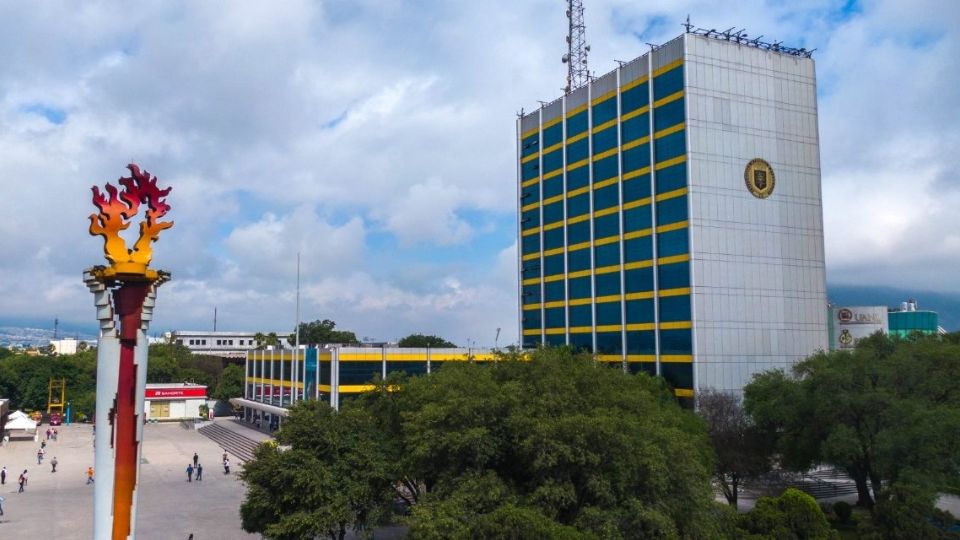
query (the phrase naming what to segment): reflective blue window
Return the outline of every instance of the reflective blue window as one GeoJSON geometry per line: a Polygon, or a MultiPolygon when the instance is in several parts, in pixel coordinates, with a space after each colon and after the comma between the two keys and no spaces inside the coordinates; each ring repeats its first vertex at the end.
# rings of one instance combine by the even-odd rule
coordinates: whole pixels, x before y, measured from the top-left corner
{"type": "Polygon", "coordinates": [[[688,230],[686,228],[664,233],[659,233],[657,237],[658,257],[665,257],[689,253],[688,240],[688,230]]]}
{"type": "Polygon", "coordinates": [[[621,123],[622,139],[621,144],[625,144],[629,142],[649,135],[649,121],[648,112],[625,121],[621,123]]]}
{"type": "Polygon", "coordinates": [[[574,349],[589,352],[593,352],[592,341],[592,333],[585,333],[581,334],[570,334],[570,344],[574,349]]]}
{"type": "Polygon", "coordinates": [[[588,156],[589,144],[589,140],[586,137],[573,143],[569,143],[566,148],[567,156],[567,163],[568,165],[584,159],[588,156]]]}
{"type": "Polygon", "coordinates": [[[590,238],[590,225],[589,221],[583,221],[578,223],[570,224],[567,227],[568,245],[572,245],[588,241],[590,238]]]}
{"type": "Polygon", "coordinates": [[[572,272],[586,270],[590,268],[590,248],[585,248],[583,249],[576,250],[568,252],[568,261],[569,271],[572,272]]]}
{"type": "Polygon", "coordinates": [[[523,336],[523,348],[536,348],[541,344],[540,335],[534,336],[523,336]]]}
{"type": "Polygon", "coordinates": [[[682,262],[662,265],[658,266],[658,285],[660,289],[666,289],[686,287],[690,287],[689,267],[689,263],[686,261],[682,262]]]}
{"type": "Polygon", "coordinates": [[[617,106],[616,94],[593,106],[593,125],[596,126],[612,119],[616,117],[617,106]]]}
{"type": "MultiPolygon", "coordinates": [[[[597,354],[610,354],[619,355],[623,353],[623,349],[622,336],[621,332],[597,332],[597,354]]],[[[616,364],[614,365],[618,366],[621,364],[616,364]]]]}
{"type": "Polygon", "coordinates": [[[545,173],[550,172],[563,166],[563,155],[561,151],[557,149],[543,156],[543,169],[545,173]]]}
{"type": "Polygon", "coordinates": [[[594,178],[596,182],[619,176],[617,167],[618,161],[618,156],[612,155],[594,162],[594,178]]]}
{"type": "Polygon", "coordinates": [[[626,262],[637,262],[649,260],[653,258],[652,247],[652,239],[650,235],[642,237],[626,240],[624,243],[624,253],[626,262]]]}
{"type": "Polygon", "coordinates": [[[623,211],[624,223],[624,232],[629,232],[642,230],[651,228],[652,224],[651,205],[645,205],[628,209],[623,211]]]}
{"type": "Polygon", "coordinates": [[[619,243],[612,243],[596,247],[595,248],[595,263],[596,267],[601,267],[619,264],[620,260],[619,243]]]}
{"type": "Polygon", "coordinates": [[[558,122],[552,126],[548,127],[543,130],[543,147],[547,148],[561,141],[562,139],[562,124],[558,122]]]}
{"type": "Polygon", "coordinates": [[[639,268],[626,270],[625,275],[625,293],[645,292],[653,290],[653,278],[652,267],[639,268]]]}
{"type": "Polygon", "coordinates": [[[540,193],[540,187],[538,183],[521,188],[521,205],[524,206],[531,203],[539,201],[540,193]]]}
{"type": "Polygon", "coordinates": [[[565,345],[565,335],[561,334],[551,334],[546,336],[546,344],[549,346],[558,346],[565,345]]]}
{"type": "Polygon", "coordinates": [[[619,202],[619,187],[617,183],[594,190],[594,209],[597,210],[618,206],[619,202]]]}
{"type": "Polygon", "coordinates": [[[522,315],[522,321],[524,329],[537,328],[541,328],[541,311],[538,307],[537,309],[523,310],[522,315]]]}
{"type": "Polygon", "coordinates": [[[521,225],[523,229],[529,229],[537,227],[540,225],[540,208],[536,208],[526,211],[522,212],[521,225]]]}
{"type": "Polygon", "coordinates": [[[583,215],[588,214],[590,209],[590,198],[589,193],[583,193],[567,199],[567,204],[568,218],[571,218],[583,215]]]}
{"type": "Polygon", "coordinates": [[[597,297],[620,294],[620,272],[611,272],[613,273],[598,274],[595,278],[596,295],[597,297]]]}
{"type": "Polygon", "coordinates": [[[666,72],[661,74],[654,79],[654,100],[658,100],[663,98],[683,89],[683,66],[681,65],[666,72]]]}
{"type": "Polygon", "coordinates": [[[531,235],[522,237],[522,253],[525,255],[535,253],[540,251],[540,235],[538,234],[531,235]]]}
{"type": "Polygon", "coordinates": [[[641,372],[654,376],[656,375],[656,363],[652,361],[633,361],[628,363],[628,372],[634,375],[641,372]]]}
{"type": "Polygon", "coordinates": [[[657,221],[658,225],[663,225],[687,220],[688,215],[687,210],[687,197],[685,196],[675,197],[657,202],[657,221]]]}
{"type": "Polygon", "coordinates": [[[593,147],[592,151],[594,156],[598,154],[616,147],[617,143],[617,132],[615,126],[605,129],[593,135],[593,147]]]}
{"type": "Polygon", "coordinates": [[[532,259],[534,260],[522,261],[522,274],[523,279],[528,279],[540,276],[540,259],[532,259]]]}
{"type": "Polygon", "coordinates": [[[544,224],[548,224],[563,220],[563,200],[542,206],[543,208],[543,216],[544,224]]]}
{"type": "Polygon", "coordinates": [[[535,133],[521,140],[521,156],[524,157],[535,153],[539,151],[539,133],[535,133]]]}
{"type": "Polygon", "coordinates": [[[563,254],[559,253],[544,258],[544,271],[546,276],[560,274],[564,273],[563,254]]]}
{"type": "Polygon", "coordinates": [[[535,159],[521,164],[521,179],[524,181],[533,179],[539,177],[540,169],[539,160],[535,159]]]}
{"type": "Polygon", "coordinates": [[[552,328],[565,327],[565,308],[561,307],[544,309],[546,325],[546,328],[552,328]]]}
{"type": "Polygon", "coordinates": [[[656,188],[658,193],[663,193],[687,186],[687,175],[686,162],[684,162],[656,171],[656,188]]]}
{"type": "Polygon", "coordinates": [[[541,302],[540,288],[540,284],[532,284],[528,285],[523,285],[522,291],[523,300],[522,304],[528,304],[537,303],[541,302]]]}
{"type": "Polygon", "coordinates": [[[594,218],[594,239],[600,239],[619,235],[619,216],[617,212],[594,218]]]}
{"type": "Polygon", "coordinates": [[[583,326],[592,326],[592,313],[590,304],[586,304],[584,305],[570,306],[569,310],[570,314],[570,326],[574,327],[583,326]]]}
{"type": "Polygon", "coordinates": [[[563,228],[558,228],[549,230],[544,233],[544,250],[548,250],[564,246],[563,245],[563,228]]]}
{"type": "Polygon", "coordinates": [[[687,321],[691,321],[691,315],[690,298],[688,294],[681,296],[677,296],[663,297],[659,298],[659,303],[660,321],[664,322],[687,321]]]}
{"type": "Polygon", "coordinates": [[[550,302],[564,300],[564,295],[565,293],[563,281],[552,281],[544,284],[544,302],[550,302]]]}
{"type": "Polygon", "coordinates": [[[685,155],[685,131],[682,130],[677,132],[660,138],[655,141],[655,158],[658,163],[670,159],[680,156],[685,155]]]}
{"type": "Polygon", "coordinates": [[[590,298],[592,294],[591,285],[591,280],[590,276],[583,276],[585,277],[574,278],[569,280],[569,294],[571,299],[586,298],[590,298]]]}
{"type": "Polygon", "coordinates": [[[563,180],[562,176],[557,176],[543,181],[543,198],[548,199],[559,194],[563,193],[563,180]]]}
{"type": "Polygon", "coordinates": [[[640,176],[623,181],[623,191],[624,203],[636,201],[650,196],[650,175],[647,173],[640,176]]]}
{"type": "Polygon", "coordinates": [[[692,389],[693,385],[693,381],[692,364],[688,363],[683,363],[661,362],[661,373],[668,383],[675,388],[692,389]]]}
{"type": "Polygon", "coordinates": [[[654,127],[655,131],[659,131],[677,124],[684,121],[684,99],[681,98],[656,108],[654,112],[654,127]]]}
{"type": "Polygon", "coordinates": [[[648,104],[649,98],[648,81],[622,92],[621,97],[621,114],[625,114],[648,104]]]}
{"type": "Polygon", "coordinates": [[[648,143],[630,149],[622,153],[623,165],[623,170],[624,174],[631,171],[643,168],[650,165],[650,153],[648,143]]]}
{"type": "Polygon", "coordinates": [[[650,323],[654,322],[654,303],[653,299],[642,299],[640,300],[628,300],[626,303],[626,320],[628,324],[650,323]]]}
{"type": "Polygon", "coordinates": [[[589,167],[585,165],[572,169],[568,169],[567,174],[567,190],[571,191],[578,188],[586,186],[589,184],[589,167]]]}
{"type": "Polygon", "coordinates": [[[370,381],[376,376],[381,374],[382,365],[380,361],[372,362],[362,361],[364,362],[340,362],[340,383],[348,385],[353,384],[363,384],[370,381]]]}
{"type": "Polygon", "coordinates": [[[651,355],[656,354],[656,344],[654,331],[627,331],[627,354],[651,355]]]}
{"type": "Polygon", "coordinates": [[[584,110],[566,119],[567,128],[567,132],[566,136],[569,138],[586,131],[588,122],[587,111],[584,110]]]}

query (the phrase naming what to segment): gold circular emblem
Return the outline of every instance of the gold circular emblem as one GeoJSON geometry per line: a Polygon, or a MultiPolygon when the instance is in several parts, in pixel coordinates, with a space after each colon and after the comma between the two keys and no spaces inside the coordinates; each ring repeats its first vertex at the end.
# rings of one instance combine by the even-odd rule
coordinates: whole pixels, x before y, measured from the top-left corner
{"type": "Polygon", "coordinates": [[[763,199],[768,197],[772,194],[775,184],[775,176],[772,167],[765,160],[758,158],[754,158],[747,165],[744,172],[744,178],[747,188],[755,197],[763,199]]]}

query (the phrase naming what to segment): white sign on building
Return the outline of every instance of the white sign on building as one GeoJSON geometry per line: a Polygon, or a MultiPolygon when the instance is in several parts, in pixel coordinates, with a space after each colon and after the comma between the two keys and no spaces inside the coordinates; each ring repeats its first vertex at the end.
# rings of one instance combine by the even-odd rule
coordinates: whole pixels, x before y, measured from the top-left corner
{"type": "Polygon", "coordinates": [[[832,312],[831,324],[833,328],[832,335],[833,339],[832,348],[836,350],[853,350],[858,340],[869,336],[879,331],[888,334],[888,311],[886,306],[852,306],[850,307],[833,307],[832,312]]]}

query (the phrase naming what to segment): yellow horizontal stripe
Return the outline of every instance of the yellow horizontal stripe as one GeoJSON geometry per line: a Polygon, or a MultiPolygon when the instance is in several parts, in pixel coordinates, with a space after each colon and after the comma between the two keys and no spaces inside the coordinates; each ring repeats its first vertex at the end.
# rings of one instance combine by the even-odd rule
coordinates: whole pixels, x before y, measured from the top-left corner
{"type": "Polygon", "coordinates": [[[624,240],[628,240],[648,236],[652,234],[652,228],[648,228],[637,231],[632,231],[623,235],[624,240]]]}
{"type": "Polygon", "coordinates": [[[647,113],[649,109],[649,105],[645,105],[637,109],[629,112],[621,116],[621,122],[625,122],[631,119],[641,115],[647,113]]]}
{"type": "Polygon", "coordinates": [[[688,329],[692,328],[692,323],[689,321],[680,321],[676,322],[661,322],[658,327],[662,330],[683,329],[688,329]]]}
{"type": "Polygon", "coordinates": [[[682,155],[677,157],[664,161],[657,163],[655,169],[660,170],[686,161],[686,155],[682,155]]]}
{"type": "Polygon", "coordinates": [[[617,117],[612,119],[604,122],[600,124],[593,127],[593,133],[597,133],[616,125],[617,121],[617,117]]]}
{"type": "Polygon", "coordinates": [[[524,279],[522,282],[523,285],[529,285],[536,284],[540,282],[540,278],[539,277],[536,277],[532,278],[524,279]]]}
{"type": "Polygon", "coordinates": [[[661,362],[672,363],[690,363],[693,359],[692,355],[661,355],[660,358],[661,362]]]}
{"type": "Polygon", "coordinates": [[[544,308],[549,308],[564,307],[565,303],[562,299],[558,301],[553,301],[542,304],[544,308]]]}
{"type": "Polygon", "coordinates": [[[682,98],[683,98],[685,91],[681,90],[674,93],[664,97],[654,102],[654,107],[659,107],[682,98]]]}
{"type": "Polygon", "coordinates": [[[691,389],[675,389],[674,392],[675,396],[680,397],[694,397],[694,391],[691,389]]]}
{"type": "Polygon", "coordinates": [[[557,177],[561,176],[563,174],[563,170],[562,168],[558,168],[543,175],[543,180],[548,180],[557,177]]]}
{"type": "Polygon", "coordinates": [[[590,243],[589,241],[585,241],[568,246],[568,251],[576,251],[582,249],[588,248],[590,247],[590,243]]]}
{"type": "Polygon", "coordinates": [[[536,234],[540,232],[540,226],[529,229],[525,229],[521,231],[522,236],[530,236],[536,234]]]}
{"type": "Polygon", "coordinates": [[[572,217],[567,220],[567,225],[578,223],[589,220],[589,214],[582,214],[584,215],[576,216],[572,217]]]}
{"type": "Polygon", "coordinates": [[[611,207],[595,211],[593,214],[594,217],[599,217],[607,215],[616,213],[619,211],[619,207],[611,207]]]}
{"type": "Polygon", "coordinates": [[[568,164],[567,170],[570,171],[570,170],[574,170],[582,166],[587,165],[589,159],[585,158],[583,159],[578,161],[571,164],[568,164]]]}
{"type": "Polygon", "coordinates": [[[651,299],[653,296],[653,291],[646,291],[642,292],[630,293],[624,296],[627,301],[632,300],[651,299]]]}
{"type": "Polygon", "coordinates": [[[580,270],[582,271],[571,272],[568,277],[571,279],[588,276],[590,275],[590,270],[580,270]]]}
{"type": "Polygon", "coordinates": [[[567,192],[567,199],[589,192],[589,186],[583,186],[585,187],[578,188],[567,192]]]}
{"type": "Polygon", "coordinates": [[[591,158],[594,162],[616,154],[618,152],[618,148],[615,147],[595,155],[591,158]]]}
{"type": "Polygon", "coordinates": [[[548,335],[561,335],[566,333],[566,329],[564,328],[549,328],[544,331],[548,335]]]}
{"type": "Polygon", "coordinates": [[[557,274],[555,275],[545,276],[544,281],[546,283],[557,281],[560,281],[564,279],[564,274],[557,274]]]}
{"type": "Polygon", "coordinates": [[[602,303],[619,302],[621,299],[621,295],[616,294],[614,295],[610,295],[600,296],[595,299],[596,303],[602,303]]]}
{"type": "Polygon", "coordinates": [[[645,197],[645,198],[630,202],[623,205],[623,209],[626,210],[648,205],[652,202],[650,197],[645,197]]]}
{"type": "Polygon", "coordinates": [[[636,147],[640,146],[649,142],[649,135],[638,139],[632,140],[622,145],[622,150],[626,151],[636,147]]]}
{"type": "Polygon", "coordinates": [[[496,356],[493,354],[486,353],[484,354],[471,354],[470,357],[475,361],[491,361],[496,359],[496,356]]]}
{"type": "Polygon", "coordinates": [[[627,270],[650,267],[652,266],[652,260],[646,260],[644,261],[640,261],[628,263],[624,265],[624,269],[627,270]]]}
{"type": "Polygon", "coordinates": [[[619,181],[617,177],[614,177],[593,183],[593,189],[595,190],[615,184],[619,181]]]}
{"type": "Polygon", "coordinates": [[[555,248],[547,250],[543,252],[543,256],[545,257],[558,254],[563,253],[564,248],[562,247],[557,247],[559,248],[555,248]]]}
{"type": "Polygon", "coordinates": [[[588,131],[583,132],[579,133],[570,137],[566,141],[567,145],[569,145],[584,139],[588,136],[588,131]]]}
{"type": "Polygon", "coordinates": [[[543,122],[542,127],[545,130],[550,127],[559,123],[563,120],[562,116],[558,116],[554,118],[547,121],[543,122]]]}
{"type": "Polygon", "coordinates": [[[622,331],[622,325],[598,325],[596,328],[597,332],[615,332],[622,331]]]}
{"type": "Polygon", "coordinates": [[[650,173],[650,167],[645,165],[645,167],[626,173],[623,176],[624,181],[625,181],[650,173]]]}
{"type": "Polygon", "coordinates": [[[602,94],[598,97],[592,99],[591,104],[596,105],[616,95],[617,90],[615,89],[602,94]]]}
{"type": "Polygon", "coordinates": [[[465,352],[460,354],[437,354],[431,355],[431,360],[434,361],[444,362],[445,361],[467,361],[467,356],[465,352]]]}
{"type": "Polygon", "coordinates": [[[663,233],[672,231],[687,228],[689,222],[685,220],[683,221],[664,225],[657,227],[657,233],[663,233]]]}
{"type": "Polygon", "coordinates": [[[656,327],[654,323],[639,323],[635,324],[627,324],[627,331],[641,331],[652,330],[656,327]]]}
{"type": "Polygon", "coordinates": [[[585,110],[586,110],[588,104],[585,103],[570,109],[566,110],[566,117],[568,118],[577,114],[585,110]]]}
{"type": "Polygon", "coordinates": [[[381,352],[372,353],[341,353],[339,356],[339,360],[344,361],[378,361],[382,360],[381,352]]]}
{"type": "Polygon", "coordinates": [[[535,159],[539,159],[539,151],[524,157],[521,159],[521,163],[526,163],[535,159]]]}
{"type": "Polygon", "coordinates": [[[537,208],[541,205],[539,201],[536,202],[530,203],[521,207],[521,211],[524,212],[537,208]]]}
{"type": "Polygon", "coordinates": [[[537,253],[531,253],[533,254],[528,254],[523,256],[522,259],[523,261],[527,261],[539,258],[541,254],[537,253]]]}
{"type": "Polygon", "coordinates": [[[654,138],[659,139],[666,136],[683,130],[685,126],[685,122],[681,122],[674,125],[656,132],[655,131],[654,138]]]}
{"type": "Polygon", "coordinates": [[[424,353],[407,353],[387,352],[386,356],[387,362],[419,361],[426,361],[428,356],[424,353]]]}
{"type": "Polygon", "coordinates": [[[331,385],[327,385],[321,384],[317,386],[320,392],[330,393],[331,389],[331,385]]]}
{"type": "Polygon", "coordinates": [[[683,64],[683,59],[681,58],[665,65],[663,67],[656,69],[653,73],[654,77],[658,76],[679,66],[683,64]]]}
{"type": "Polygon", "coordinates": [[[655,362],[655,355],[627,355],[627,362],[655,362]]]}
{"type": "Polygon", "coordinates": [[[677,255],[658,259],[658,265],[663,265],[687,261],[689,260],[689,254],[680,254],[682,255],[677,255]]]}
{"type": "Polygon", "coordinates": [[[595,273],[599,275],[600,274],[604,274],[608,273],[617,272],[620,270],[620,265],[608,265],[610,266],[599,267],[595,269],[595,273]]]}
{"type": "Polygon", "coordinates": [[[539,131],[540,127],[539,126],[528,129],[528,130],[524,132],[521,132],[521,136],[520,137],[521,139],[525,139],[532,135],[537,133],[539,131]]]}
{"type": "Polygon", "coordinates": [[[546,206],[563,200],[564,196],[563,194],[560,194],[555,196],[549,197],[543,200],[543,205],[546,206]]]}
{"type": "Polygon", "coordinates": [[[570,333],[575,333],[579,334],[586,333],[592,333],[593,329],[591,326],[581,326],[577,327],[571,327],[570,329],[570,333]]]}
{"type": "Polygon", "coordinates": [[[660,201],[670,199],[682,196],[688,194],[688,189],[685,187],[658,194],[655,200],[660,201]]]}
{"type": "Polygon", "coordinates": [[[528,335],[526,336],[535,335],[540,335],[542,330],[538,329],[526,329],[523,331],[523,335],[528,335]]]}
{"type": "Polygon", "coordinates": [[[666,289],[659,290],[659,297],[679,296],[691,294],[691,288],[687,287],[682,288],[666,289]]]}
{"type": "Polygon", "coordinates": [[[564,223],[562,222],[564,221],[557,221],[543,226],[543,231],[547,231],[562,227],[564,223]]]}
{"type": "Polygon", "coordinates": [[[348,394],[353,393],[361,393],[373,391],[377,388],[375,385],[338,385],[339,392],[348,394]]]}
{"type": "Polygon", "coordinates": [[[596,356],[599,361],[610,362],[618,362],[622,361],[622,355],[606,354],[601,354],[596,356]]]}
{"type": "Polygon", "coordinates": [[[592,299],[590,298],[580,298],[578,299],[573,299],[569,301],[569,305],[572,306],[586,305],[592,303],[592,299]]]}
{"type": "Polygon", "coordinates": [[[616,236],[612,236],[594,240],[594,245],[597,246],[605,245],[618,242],[621,236],[617,235],[616,236]]]}
{"type": "Polygon", "coordinates": [[[542,153],[545,155],[550,153],[556,150],[561,148],[564,144],[562,142],[558,142],[554,144],[544,149],[543,149],[542,153]]]}
{"type": "Polygon", "coordinates": [[[540,303],[536,303],[534,304],[525,304],[522,306],[522,310],[525,311],[533,311],[541,309],[542,305],[540,303]]]}
{"type": "Polygon", "coordinates": [[[523,187],[528,187],[532,185],[536,184],[539,182],[539,178],[532,178],[534,179],[527,180],[522,182],[521,185],[523,187]]]}
{"type": "Polygon", "coordinates": [[[645,74],[640,77],[621,86],[621,93],[642,84],[648,80],[649,76],[645,74]]]}

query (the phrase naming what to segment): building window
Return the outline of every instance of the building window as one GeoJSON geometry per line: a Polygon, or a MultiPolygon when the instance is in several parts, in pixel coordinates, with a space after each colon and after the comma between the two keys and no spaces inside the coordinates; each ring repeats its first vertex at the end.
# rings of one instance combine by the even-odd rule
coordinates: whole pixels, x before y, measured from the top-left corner
{"type": "Polygon", "coordinates": [[[662,376],[675,388],[684,388],[689,389],[693,387],[693,383],[692,364],[688,363],[683,363],[661,362],[661,370],[662,376]]]}
{"type": "Polygon", "coordinates": [[[646,355],[654,355],[656,351],[655,335],[654,331],[627,331],[627,350],[628,354],[646,355]]]}
{"type": "Polygon", "coordinates": [[[566,149],[567,155],[566,159],[568,164],[572,164],[585,159],[588,155],[589,140],[585,138],[572,143],[568,144],[566,149]]]}
{"type": "Polygon", "coordinates": [[[544,258],[544,267],[545,275],[549,276],[552,275],[563,274],[564,270],[563,257],[563,253],[549,256],[544,258]]]}
{"type": "MultiPolygon", "coordinates": [[[[597,297],[616,295],[620,295],[620,272],[612,272],[614,273],[609,273],[597,275],[595,279],[596,293],[597,297]]],[[[607,323],[597,323],[600,324],[609,324],[607,323]]]]}
{"type": "Polygon", "coordinates": [[[624,254],[626,262],[635,262],[646,261],[652,259],[652,239],[650,235],[625,240],[624,245],[624,254]]]}
{"type": "Polygon", "coordinates": [[[589,241],[590,237],[590,224],[587,220],[567,225],[567,240],[569,245],[579,244],[580,243],[589,241]]]}
{"type": "Polygon", "coordinates": [[[539,329],[541,326],[541,312],[539,308],[528,310],[523,310],[523,317],[522,321],[524,329],[539,329]]]}
{"type": "Polygon", "coordinates": [[[687,228],[676,230],[658,234],[657,237],[658,257],[665,257],[689,253],[687,228]]]}
{"type": "Polygon", "coordinates": [[[610,127],[598,132],[593,135],[593,156],[616,147],[617,143],[617,131],[615,127],[610,127]]]}
{"type": "Polygon", "coordinates": [[[689,268],[689,263],[685,261],[676,263],[661,265],[658,268],[658,285],[660,289],[666,289],[690,287],[689,268]]]}
{"type": "Polygon", "coordinates": [[[593,124],[598,125],[608,121],[616,117],[617,109],[617,105],[616,94],[607,99],[592,106],[593,112],[593,124]]]}
{"type": "Polygon", "coordinates": [[[590,304],[583,304],[585,305],[570,306],[569,310],[570,314],[570,326],[575,327],[592,326],[592,309],[590,304]]]}
{"type": "Polygon", "coordinates": [[[612,207],[617,207],[619,204],[619,185],[615,183],[611,185],[605,186],[594,191],[594,210],[600,210],[612,207]]]}
{"type": "Polygon", "coordinates": [[[591,353],[593,352],[592,339],[592,333],[579,333],[573,334],[570,335],[570,345],[576,350],[582,350],[591,353]]]}
{"type": "Polygon", "coordinates": [[[674,93],[683,89],[683,66],[680,65],[654,78],[654,100],[659,100],[674,93]]]}
{"type": "Polygon", "coordinates": [[[648,83],[644,82],[621,93],[621,107],[622,115],[640,108],[648,104],[648,83]]]}
{"type": "Polygon", "coordinates": [[[562,138],[562,130],[563,126],[561,122],[557,122],[551,126],[544,129],[543,132],[543,144],[544,148],[548,148],[553,145],[560,142],[562,138]]]}
{"type": "Polygon", "coordinates": [[[651,299],[629,300],[626,303],[626,320],[627,324],[633,324],[650,323],[654,322],[654,303],[652,297],[651,299]]]}
{"type": "MultiPolygon", "coordinates": [[[[653,272],[651,267],[639,268],[626,270],[625,275],[625,293],[629,293],[653,291],[653,272]]],[[[638,321],[642,323],[647,321],[638,321]]]]}
{"type": "Polygon", "coordinates": [[[688,355],[692,354],[692,335],[690,329],[672,329],[668,330],[660,330],[660,353],[663,355],[688,355]]]}
{"type": "Polygon", "coordinates": [[[559,175],[545,180],[543,183],[543,198],[548,199],[562,193],[563,191],[563,187],[562,176],[559,175]]]}
{"type": "MultiPolygon", "coordinates": [[[[526,255],[540,252],[540,234],[538,233],[522,237],[521,241],[522,245],[522,254],[526,255]]],[[[526,277],[532,277],[531,275],[526,277]]]]}
{"type": "Polygon", "coordinates": [[[662,225],[684,221],[688,219],[687,206],[687,199],[685,195],[664,200],[657,202],[657,221],[658,225],[662,225]]]}
{"type": "Polygon", "coordinates": [[[655,132],[671,127],[684,121],[684,99],[681,98],[663,105],[655,109],[654,118],[654,126],[655,132]]]}
{"type": "Polygon", "coordinates": [[[562,200],[543,206],[543,220],[545,225],[557,222],[563,220],[563,205],[562,200]]]}
{"type": "Polygon", "coordinates": [[[622,138],[621,143],[625,144],[632,141],[649,135],[649,119],[648,114],[643,114],[624,121],[621,125],[621,130],[622,138]]]}
{"type": "Polygon", "coordinates": [[[620,264],[620,251],[618,242],[595,247],[595,266],[598,268],[608,266],[620,264]]]}
{"type": "Polygon", "coordinates": [[[623,210],[624,232],[640,231],[651,228],[652,222],[651,207],[650,204],[623,210]]]}
{"type": "Polygon", "coordinates": [[[582,277],[570,279],[568,283],[569,293],[571,299],[590,298],[591,296],[591,283],[589,275],[582,277]]]}
{"type": "Polygon", "coordinates": [[[621,324],[621,302],[605,302],[596,304],[596,311],[597,325],[614,325],[621,324]]]}
{"type": "Polygon", "coordinates": [[[687,186],[687,174],[686,161],[657,171],[656,176],[657,193],[664,193],[687,186]]]}
{"type": "Polygon", "coordinates": [[[566,326],[565,315],[563,306],[558,308],[545,309],[545,319],[547,328],[562,328],[566,326]]]}
{"type": "Polygon", "coordinates": [[[656,140],[655,145],[655,158],[658,163],[677,157],[684,155],[686,151],[685,144],[685,130],[680,131],[667,135],[656,140]]]}
{"type": "Polygon", "coordinates": [[[581,166],[567,170],[567,190],[570,191],[589,185],[589,167],[581,166]]]}
{"type": "Polygon", "coordinates": [[[556,228],[546,231],[544,234],[544,250],[548,250],[564,246],[563,245],[564,235],[564,228],[556,228]]]}
{"type": "Polygon", "coordinates": [[[625,174],[631,171],[643,168],[650,165],[650,155],[649,142],[629,149],[622,153],[622,169],[625,174]]]}
{"type": "Polygon", "coordinates": [[[590,257],[590,249],[585,248],[568,252],[568,265],[570,273],[589,269],[591,264],[590,257]]]}
{"type": "Polygon", "coordinates": [[[686,295],[679,296],[659,297],[659,303],[660,321],[664,322],[687,321],[691,320],[690,296],[686,295]]]}
{"type": "Polygon", "coordinates": [[[540,303],[541,298],[540,291],[540,284],[532,284],[530,285],[524,285],[522,294],[523,296],[523,305],[540,303]]]}
{"type": "Polygon", "coordinates": [[[564,281],[553,281],[545,284],[544,289],[544,301],[547,302],[559,301],[564,299],[564,281]]]}
{"type": "Polygon", "coordinates": [[[524,157],[538,152],[539,148],[539,133],[535,133],[521,140],[521,144],[522,148],[521,152],[521,156],[524,157]]]}
{"type": "Polygon", "coordinates": [[[622,338],[622,332],[597,332],[597,354],[612,354],[619,355],[623,353],[622,338]]]}
{"type": "Polygon", "coordinates": [[[586,131],[588,122],[587,121],[587,110],[582,111],[573,115],[566,119],[567,131],[566,136],[569,138],[586,131]]]}

